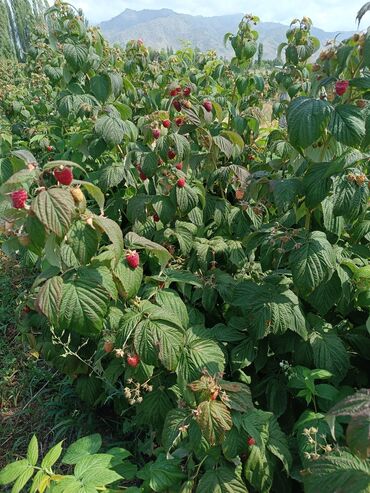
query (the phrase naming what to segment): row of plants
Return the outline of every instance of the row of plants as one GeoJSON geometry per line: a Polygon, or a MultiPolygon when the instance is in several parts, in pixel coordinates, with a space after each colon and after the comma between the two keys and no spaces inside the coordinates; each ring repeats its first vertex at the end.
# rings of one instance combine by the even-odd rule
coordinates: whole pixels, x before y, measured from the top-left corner
{"type": "Polygon", "coordinates": [[[66,476],[54,473],[53,466],[61,454],[61,443],[37,467],[36,439],[32,440],[27,458],[8,466],[0,475],[0,484],[14,483],[13,492],[21,491],[35,475],[30,491],[96,491],[113,483],[113,491],[197,492],[342,491],[357,493],[369,491],[369,388],[370,222],[368,207],[370,36],[363,32],[321,52],[316,64],[310,61],[320,44],[311,34],[311,19],[294,20],[279,51],[287,63],[264,79],[249,69],[257,49],[256,16],[244,16],[237,33],[224,36],[236,54],[231,62],[187,48],[167,57],[146,48],[142,40],[129,42],[125,49],[109,46],[96,28],[88,27],[82,16],[66,3],[58,2],[46,12],[47,29],[36,32],[17,86],[9,82],[1,98],[2,119],[0,173],[3,252],[39,269],[32,288],[21,294],[18,326],[36,352],[72,379],[75,390],[87,406],[113,410],[121,424],[123,451],[98,454],[102,443],[89,437],[76,448],[83,451],[82,464],[63,459],[66,466],[77,465],[66,476]],[[273,102],[273,120],[269,129],[259,125],[264,104],[273,102]],[[121,468],[128,449],[132,455],[129,471],[121,468]]]}

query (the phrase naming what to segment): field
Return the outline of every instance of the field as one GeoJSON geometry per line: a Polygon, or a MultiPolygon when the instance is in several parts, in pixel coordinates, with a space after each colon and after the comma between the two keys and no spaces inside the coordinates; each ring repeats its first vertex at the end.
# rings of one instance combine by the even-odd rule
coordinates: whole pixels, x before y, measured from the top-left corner
{"type": "Polygon", "coordinates": [[[139,38],[123,48],[109,46],[97,28],[88,26],[82,15],[71,6],[58,0],[23,40],[28,52],[19,63],[9,55],[0,60],[0,292],[0,486],[4,492],[57,493],[125,492],[130,493],[369,493],[370,475],[370,263],[369,162],[370,140],[370,33],[361,32],[320,52],[310,19],[294,20],[280,49],[281,65],[261,67],[256,60],[258,18],[248,15],[241,19],[238,32],[225,35],[235,54],[230,61],[186,47],[175,53],[153,51],[139,38]]]}

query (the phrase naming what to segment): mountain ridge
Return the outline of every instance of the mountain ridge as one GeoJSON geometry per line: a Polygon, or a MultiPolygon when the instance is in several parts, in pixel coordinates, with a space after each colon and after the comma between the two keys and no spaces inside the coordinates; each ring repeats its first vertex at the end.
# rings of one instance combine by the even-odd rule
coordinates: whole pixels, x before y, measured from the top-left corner
{"type": "MultiPolygon", "coordinates": [[[[228,32],[236,32],[239,23],[244,15],[240,13],[207,17],[199,15],[182,14],[169,9],[145,9],[141,10],[127,9],[111,19],[98,24],[106,38],[112,43],[118,43],[123,46],[131,39],[142,38],[147,45],[157,49],[168,48],[179,49],[183,42],[189,42],[202,51],[216,50],[218,54],[227,57],[232,56],[231,46],[225,47],[223,43],[224,34],[228,32]]],[[[262,22],[255,27],[260,36],[258,41],[264,44],[264,59],[275,59],[278,45],[286,39],[285,34],[289,26],[276,22],[262,22]]],[[[332,39],[339,34],[339,39],[351,36],[354,31],[341,31],[327,32],[322,29],[313,27],[312,34],[320,40],[322,46],[327,40],[332,39]]]]}

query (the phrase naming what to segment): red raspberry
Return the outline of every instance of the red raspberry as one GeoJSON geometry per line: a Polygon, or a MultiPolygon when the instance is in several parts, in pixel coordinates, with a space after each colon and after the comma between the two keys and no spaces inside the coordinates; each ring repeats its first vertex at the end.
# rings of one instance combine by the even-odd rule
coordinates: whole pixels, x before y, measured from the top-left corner
{"type": "Polygon", "coordinates": [[[183,164],[184,163],[180,162],[175,165],[176,169],[181,170],[183,169],[183,164]]]}
{"type": "Polygon", "coordinates": [[[69,186],[73,180],[73,173],[71,168],[67,167],[62,167],[64,168],[59,168],[54,170],[54,175],[56,179],[60,184],[69,186]]]}
{"type": "Polygon", "coordinates": [[[159,222],[160,220],[160,219],[157,213],[156,212],[153,216],[154,223],[155,222],[159,222]]]}
{"type": "Polygon", "coordinates": [[[175,122],[177,126],[181,126],[184,122],[184,119],[181,117],[179,117],[175,119],[175,122]]]}
{"type": "Polygon", "coordinates": [[[347,80],[336,81],[335,88],[336,94],[339,96],[341,96],[346,93],[347,90],[349,86],[349,81],[347,80]]]}
{"type": "Polygon", "coordinates": [[[136,368],[140,362],[140,358],[139,355],[135,354],[132,354],[127,356],[127,361],[128,365],[134,368],[136,368]]]}
{"type": "Polygon", "coordinates": [[[157,128],[156,128],[152,130],[152,134],[154,139],[158,139],[160,136],[160,130],[157,128]]]}
{"type": "Polygon", "coordinates": [[[179,188],[183,188],[184,187],[186,183],[186,179],[184,178],[179,178],[177,181],[177,185],[179,188]]]}
{"type": "Polygon", "coordinates": [[[185,87],[183,91],[184,96],[189,96],[191,93],[191,88],[189,87],[185,87]]]}
{"type": "Polygon", "coordinates": [[[203,106],[207,112],[211,112],[212,110],[212,103],[209,101],[207,100],[203,102],[203,106]]]}
{"type": "Polygon", "coordinates": [[[173,100],[173,104],[174,108],[178,111],[181,111],[181,105],[180,101],[176,100],[174,102],[173,100]]]}
{"type": "Polygon", "coordinates": [[[169,159],[174,159],[176,156],[176,152],[172,149],[171,148],[168,152],[168,154],[167,154],[169,159]]]}
{"type": "Polygon", "coordinates": [[[147,177],[141,170],[139,174],[141,180],[144,181],[148,178],[147,177]]]}
{"type": "Polygon", "coordinates": [[[28,197],[27,191],[23,189],[19,189],[11,193],[12,206],[15,208],[19,209],[23,209],[25,206],[26,201],[28,197]]]}
{"type": "Polygon", "coordinates": [[[170,92],[170,96],[174,97],[177,96],[178,93],[176,87],[175,89],[171,89],[170,92]]]}
{"type": "Polygon", "coordinates": [[[128,251],[126,255],[126,260],[128,264],[131,268],[135,269],[139,266],[140,260],[139,254],[134,250],[135,251],[128,251]]]}
{"type": "Polygon", "coordinates": [[[248,438],[247,442],[248,446],[254,446],[256,443],[255,439],[251,437],[249,438],[248,438]]]}
{"type": "Polygon", "coordinates": [[[52,152],[54,149],[54,147],[50,145],[49,144],[46,148],[46,149],[48,152],[52,152]]]}
{"type": "Polygon", "coordinates": [[[165,128],[170,128],[171,125],[171,121],[167,119],[165,121],[164,119],[162,123],[165,128]]]}

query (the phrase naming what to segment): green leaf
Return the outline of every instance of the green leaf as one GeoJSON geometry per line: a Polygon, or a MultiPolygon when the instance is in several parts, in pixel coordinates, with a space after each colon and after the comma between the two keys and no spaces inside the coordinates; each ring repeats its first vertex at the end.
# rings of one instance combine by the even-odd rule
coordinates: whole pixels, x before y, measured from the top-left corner
{"type": "Polygon", "coordinates": [[[172,256],[171,255],[166,248],[159,244],[151,241],[144,237],[139,235],[134,232],[130,232],[125,236],[125,240],[129,243],[131,247],[135,248],[136,247],[143,247],[147,251],[153,255],[157,257],[162,267],[166,265],[172,256]]]}
{"type": "Polygon", "coordinates": [[[163,445],[166,451],[169,451],[171,448],[176,447],[181,436],[180,427],[187,425],[191,418],[191,414],[187,411],[183,409],[172,409],[167,415],[164,423],[162,435],[162,439],[163,445]]]}
{"type": "Polygon", "coordinates": [[[181,348],[178,365],[176,371],[178,378],[178,382],[184,389],[187,384],[198,379],[204,370],[207,370],[210,375],[215,375],[223,371],[225,362],[223,353],[217,342],[211,339],[206,329],[188,329],[186,333],[185,340],[181,348]]]}
{"type": "Polygon", "coordinates": [[[203,435],[211,445],[222,442],[225,436],[225,432],[231,429],[232,425],[231,413],[225,405],[224,403],[214,400],[204,401],[197,408],[198,413],[196,419],[201,429],[203,435]]]}
{"type": "Polygon", "coordinates": [[[265,455],[261,449],[256,446],[252,446],[250,449],[247,461],[244,467],[245,476],[248,482],[260,493],[269,493],[271,489],[273,476],[270,464],[267,460],[265,455]]]}
{"type": "Polygon", "coordinates": [[[341,452],[321,455],[317,461],[311,461],[307,474],[303,476],[304,485],[306,493],[316,493],[323,490],[327,493],[334,493],[341,491],[348,493],[368,493],[370,481],[370,467],[368,463],[344,450],[339,451],[341,452]]]}
{"type": "Polygon", "coordinates": [[[352,418],[348,425],[346,432],[346,437],[348,445],[353,453],[358,456],[365,460],[368,458],[370,445],[370,415],[363,415],[352,418]]]}
{"type": "Polygon", "coordinates": [[[242,480],[236,474],[234,470],[230,467],[223,466],[214,470],[209,470],[204,473],[199,482],[196,493],[248,493],[248,491],[242,480]]]}
{"type": "Polygon", "coordinates": [[[62,445],[63,441],[60,442],[50,449],[44,457],[41,463],[41,468],[51,470],[51,467],[56,463],[60,456],[62,452],[62,445]]]}
{"type": "Polygon", "coordinates": [[[268,425],[268,434],[267,449],[274,455],[282,462],[287,473],[289,473],[290,469],[292,465],[292,456],[289,448],[288,441],[286,436],[281,430],[277,420],[275,416],[271,415],[268,425]]]}
{"type": "Polygon", "coordinates": [[[66,60],[71,67],[77,71],[77,70],[82,68],[86,62],[88,55],[87,49],[85,45],[79,44],[65,43],[63,47],[63,52],[66,60]]]}
{"type": "Polygon", "coordinates": [[[15,462],[10,463],[4,468],[0,472],[0,485],[5,485],[13,482],[27,470],[28,470],[30,466],[27,459],[22,459],[15,462]]]}
{"type": "Polygon", "coordinates": [[[67,242],[80,264],[88,264],[93,256],[95,255],[98,247],[98,236],[96,230],[85,222],[81,220],[74,222],[67,235],[67,242]]]}
{"type": "Polygon", "coordinates": [[[198,197],[196,192],[192,188],[187,185],[184,187],[176,187],[176,199],[177,205],[182,214],[186,214],[190,212],[197,205],[198,201],[198,197]]]}
{"type": "Polygon", "coordinates": [[[330,116],[333,109],[331,105],[327,102],[319,99],[315,99],[302,96],[293,100],[290,104],[287,111],[287,118],[289,138],[292,145],[297,148],[306,148],[320,138],[329,122],[330,116]]]}
{"type": "Polygon", "coordinates": [[[85,485],[90,487],[101,488],[109,484],[119,480],[121,476],[109,468],[112,460],[112,456],[107,454],[90,454],[92,455],[87,455],[79,459],[74,469],[74,476],[85,485]]]}
{"type": "Polygon", "coordinates": [[[337,141],[350,146],[355,147],[360,145],[365,135],[365,122],[362,116],[361,110],[353,105],[348,104],[336,105],[331,116],[331,120],[329,124],[329,130],[337,141]]]}
{"type": "Polygon", "coordinates": [[[38,441],[36,435],[33,435],[33,436],[28,446],[27,453],[27,459],[29,463],[31,466],[35,466],[38,460],[39,453],[38,450],[38,441]]]}
{"type": "Polygon", "coordinates": [[[231,158],[233,151],[233,144],[226,138],[221,135],[218,135],[213,137],[213,141],[216,146],[225,154],[227,158],[231,158]]]}
{"type": "Polygon", "coordinates": [[[181,347],[183,342],[183,330],[172,320],[171,315],[159,309],[151,313],[148,313],[147,318],[143,319],[137,326],[135,331],[134,342],[136,350],[145,363],[155,365],[158,358],[168,370],[175,370],[177,365],[181,347]]]}
{"type": "Polygon", "coordinates": [[[89,80],[90,89],[93,94],[100,102],[104,103],[109,97],[112,91],[112,86],[110,77],[105,74],[100,75],[96,75],[89,80]]]}
{"type": "Polygon", "coordinates": [[[102,215],[104,211],[105,197],[103,193],[100,188],[92,183],[85,181],[79,180],[75,180],[75,183],[83,186],[84,189],[86,189],[87,193],[95,200],[98,205],[100,209],[102,215]]]}
{"type": "Polygon", "coordinates": [[[168,491],[168,488],[177,484],[186,477],[182,470],[180,466],[180,462],[175,459],[166,459],[164,455],[161,454],[154,463],[151,464],[150,469],[150,479],[149,483],[150,487],[156,492],[163,492],[168,491]]]}
{"type": "Polygon", "coordinates": [[[62,296],[60,308],[59,326],[64,330],[68,330],[76,332],[83,335],[92,337],[96,335],[102,330],[109,300],[107,291],[102,285],[101,274],[95,269],[81,268],[73,278],[65,281],[62,290],[62,296]]]}
{"type": "Polygon", "coordinates": [[[354,182],[349,181],[345,175],[340,177],[337,177],[334,183],[334,189],[332,198],[333,204],[333,214],[337,216],[343,216],[350,220],[355,220],[366,206],[369,193],[367,182],[359,186],[354,182]]]}
{"type": "Polygon", "coordinates": [[[36,304],[40,310],[49,320],[53,325],[57,325],[58,319],[58,315],[60,311],[60,307],[62,296],[63,284],[63,280],[60,276],[56,276],[47,280],[40,290],[37,297],[36,304]]]}
{"type": "Polygon", "coordinates": [[[143,269],[140,265],[135,269],[131,268],[128,264],[126,260],[121,259],[114,268],[113,273],[119,284],[119,290],[121,295],[124,299],[128,299],[132,298],[136,296],[140,288],[143,277],[143,269]]]}
{"type": "Polygon", "coordinates": [[[333,248],[327,239],[325,233],[318,231],[309,233],[306,240],[299,248],[292,251],[289,257],[289,264],[292,271],[294,283],[302,293],[309,294],[323,282],[329,280],[333,273],[335,266],[335,254],[333,248]]]}
{"type": "Polygon", "coordinates": [[[75,207],[72,195],[69,190],[58,188],[52,188],[40,193],[32,203],[32,209],[38,218],[49,230],[53,232],[59,237],[64,236],[68,229],[71,223],[73,214],[75,207]]]}
{"type": "Polygon", "coordinates": [[[64,456],[62,461],[64,464],[73,465],[77,463],[80,459],[84,457],[92,454],[96,454],[100,449],[102,444],[102,440],[100,434],[94,434],[82,438],[71,444],[68,448],[64,456]]]}
{"type": "Polygon", "coordinates": [[[33,467],[29,466],[17,479],[14,484],[12,488],[11,493],[20,493],[23,489],[26,484],[33,475],[34,471],[33,467]]]}
{"type": "Polygon", "coordinates": [[[292,178],[290,179],[280,180],[273,183],[273,188],[274,200],[279,210],[284,211],[288,210],[291,206],[296,196],[300,193],[302,188],[302,184],[300,180],[296,178],[292,178]]]}
{"type": "Polygon", "coordinates": [[[104,231],[113,245],[116,260],[123,256],[123,248],[124,248],[122,231],[118,224],[112,220],[106,217],[100,216],[94,216],[93,221],[94,225],[104,231]]]}
{"type": "Polygon", "coordinates": [[[108,165],[103,168],[99,180],[99,182],[104,189],[107,189],[119,185],[124,179],[126,175],[126,169],[124,163],[120,162],[115,162],[108,165]]]}
{"type": "Polygon", "coordinates": [[[349,356],[345,346],[335,331],[329,324],[325,324],[323,320],[318,317],[311,316],[310,320],[310,324],[313,330],[309,336],[309,341],[312,348],[315,367],[325,369],[333,374],[335,381],[340,382],[346,375],[350,367],[349,356]]]}
{"type": "Polygon", "coordinates": [[[95,130],[96,134],[104,139],[107,144],[116,145],[121,143],[125,138],[129,141],[135,141],[137,137],[137,130],[135,126],[132,122],[128,121],[124,121],[118,116],[114,114],[109,114],[101,117],[96,121],[95,126],[95,130]]]}
{"type": "Polygon", "coordinates": [[[276,334],[283,333],[289,330],[296,332],[305,339],[307,335],[305,319],[299,305],[299,301],[296,295],[284,284],[279,285],[267,283],[259,285],[251,281],[244,281],[237,286],[234,293],[232,305],[241,307],[246,315],[252,331],[251,335],[256,339],[260,339],[271,332],[276,334]]]}
{"type": "Polygon", "coordinates": [[[177,319],[184,329],[187,329],[189,322],[189,318],[186,306],[177,292],[173,291],[169,289],[162,289],[157,292],[156,297],[156,304],[157,304],[170,313],[177,319]]]}

